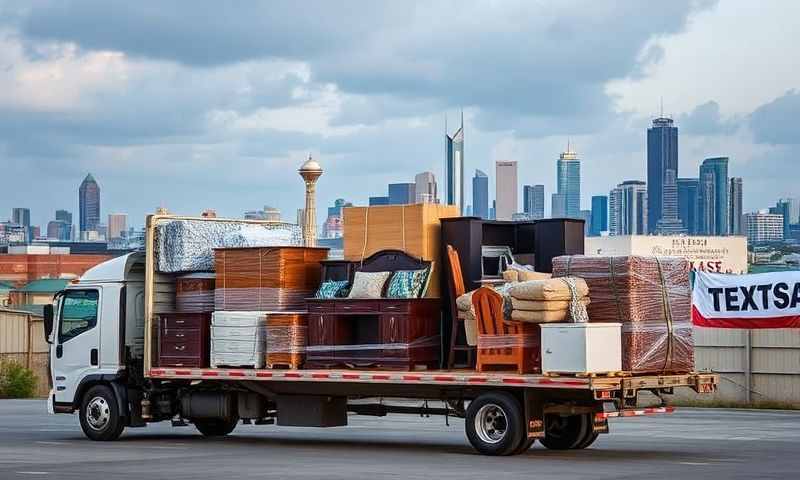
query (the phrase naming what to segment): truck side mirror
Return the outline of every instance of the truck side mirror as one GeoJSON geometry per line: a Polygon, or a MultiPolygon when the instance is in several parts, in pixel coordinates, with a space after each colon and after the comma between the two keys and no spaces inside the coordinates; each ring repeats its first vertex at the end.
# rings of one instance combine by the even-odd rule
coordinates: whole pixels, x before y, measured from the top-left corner
{"type": "Polygon", "coordinates": [[[52,304],[45,304],[43,307],[44,333],[45,339],[47,343],[51,343],[50,338],[53,330],[54,316],[54,310],[52,304]]]}

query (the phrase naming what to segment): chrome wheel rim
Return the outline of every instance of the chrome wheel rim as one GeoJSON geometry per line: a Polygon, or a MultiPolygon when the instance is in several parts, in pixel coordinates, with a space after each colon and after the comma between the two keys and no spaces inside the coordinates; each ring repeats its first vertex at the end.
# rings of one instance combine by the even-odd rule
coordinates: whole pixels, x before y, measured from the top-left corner
{"type": "Polygon", "coordinates": [[[93,430],[100,431],[104,429],[108,424],[110,420],[110,408],[106,400],[102,397],[94,397],[87,405],[85,415],[86,420],[88,424],[93,430]]]}
{"type": "Polygon", "coordinates": [[[481,440],[486,443],[493,444],[499,443],[505,438],[508,428],[508,422],[507,417],[503,409],[497,405],[493,404],[487,404],[480,408],[475,417],[475,430],[481,440]]]}

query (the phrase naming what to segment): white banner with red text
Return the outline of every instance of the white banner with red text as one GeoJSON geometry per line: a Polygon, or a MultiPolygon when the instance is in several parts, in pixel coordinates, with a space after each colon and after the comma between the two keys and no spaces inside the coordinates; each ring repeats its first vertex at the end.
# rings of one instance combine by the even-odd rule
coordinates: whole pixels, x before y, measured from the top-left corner
{"type": "Polygon", "coordinates": [[[758,274],[732,275],[697,272],[693,289],[692,316],[694,325],[703,327],[757,329],[766,328],[800,328],[800,271],[784,271],[758,274]]]}

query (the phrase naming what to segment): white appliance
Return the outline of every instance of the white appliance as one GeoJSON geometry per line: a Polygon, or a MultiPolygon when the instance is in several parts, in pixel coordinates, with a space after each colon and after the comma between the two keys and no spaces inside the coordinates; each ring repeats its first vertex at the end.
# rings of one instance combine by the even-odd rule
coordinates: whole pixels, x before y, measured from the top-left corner
{"type": "Polygon", "coordinates": [[[602,373],[618,371],[622,370],[621,339],[621,323],[552,323],[550,324],[541,324],[541,335],[542,369],[543,373],[602,373]]]}

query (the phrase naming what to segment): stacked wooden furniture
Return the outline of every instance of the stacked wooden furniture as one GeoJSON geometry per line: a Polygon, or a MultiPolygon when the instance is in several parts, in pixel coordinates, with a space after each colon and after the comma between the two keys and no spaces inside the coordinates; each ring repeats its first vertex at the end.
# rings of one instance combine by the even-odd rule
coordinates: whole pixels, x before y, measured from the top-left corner
{"type": "Polygon", "coordinates": [[[479,333],[477,355],[477,371],[482,372],[494,369],[507,369],[512,366],[519,374],[536,373],[541,372],[541,337],[540,328],[538,324],[506,321],[503,314],[503,299],[501,295],[489,287],[481,287],[472,297],[479,333]]]}
{"type": "MultiPolygon", "coordinates": [[[[440,361],[440,328],[441,308],[439,299],[431,298],[391,299],[359,299],[337,298],[333,299],[308,299],[308,345],[305,365],[310,368],[351,367],[368,367],[409,370],[424,368],[438,368],[440,361]]],[[[353,267],[365,272],[408,270],[417,270],[429,267],[430,263],[396,250],[389,250],[376,253],[353,267]]]]}
{"type": "Polygon", "coordinates": [[[209,366],[209,347],[210,313],[170,313],[159,315],[159,334],[158,365],[162,367],[192,367],[203,368],[209,366]]]}
{"type": "Polygon", "coordinates": [[[451,327],[451,332],[447,364],[448,370],[457,366],[456,359],[457,352],[466,352],[465,367],[470,368],[474,367],[475,353],[475,348],[467,344],[465,328],[464,329],[465,318],[459,316],[456,304],[456,299],[466,293],[458,253],[451,245],[447,245],[446,251],[449,291],[453,293],[449,296],[449,312],[453,321],[451,327]]]}
{"type": "Polygon", "coordinates": [[[216,277],[215,302],[215,311],[300,311],[305,309],[305,299],[313,295],[321,280],[321,261],[327,258],[328,248],[292,247],[251,247],[247,248],[224,248],[216,249],[214,258],[216,277]]]}
{"type": "Polygon", "coordinates": [[[267,368],[286,368],[297,369],[301,367],[305,361],[307,341],[307,330],[308,316],[304,313],[284,312],[286,313],[267,313],[266,328],[267,349],[266,362],[267,368]]]}

